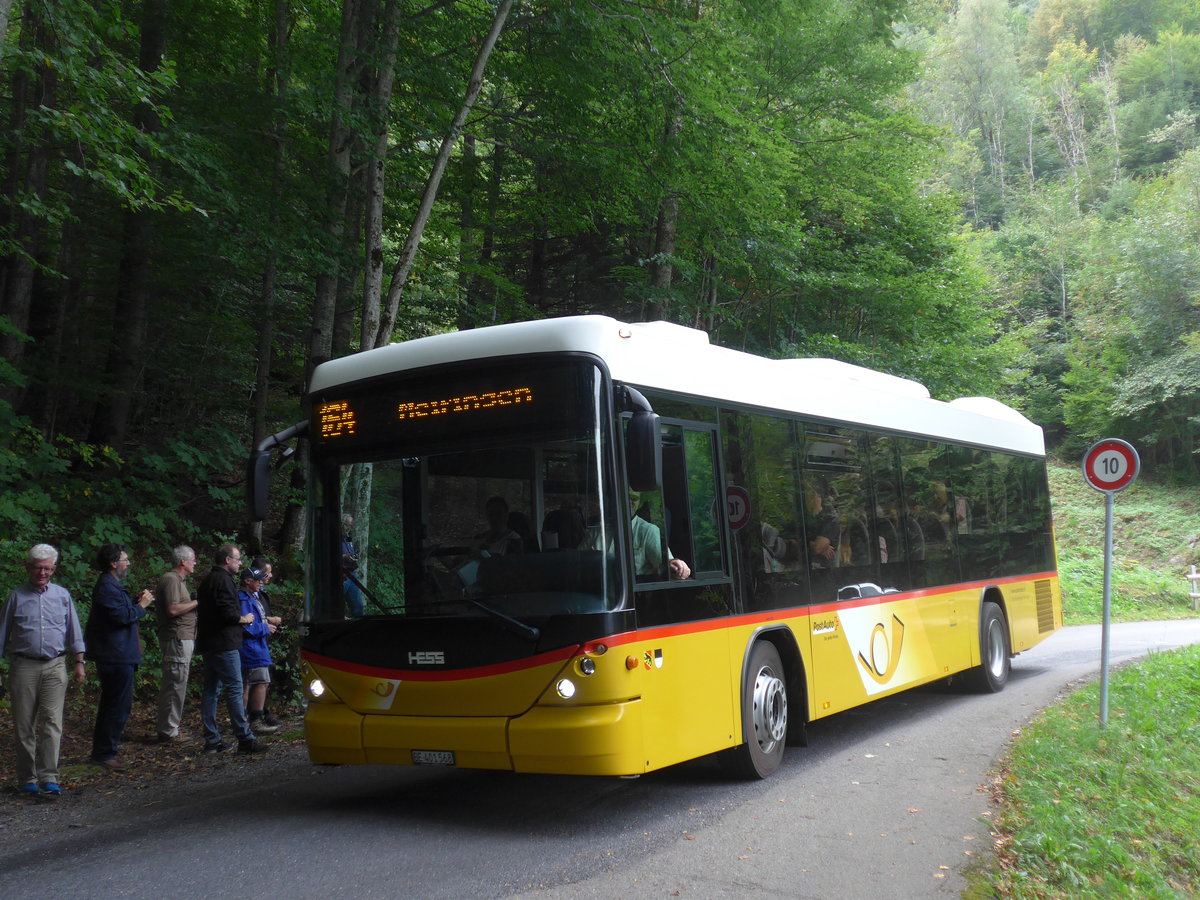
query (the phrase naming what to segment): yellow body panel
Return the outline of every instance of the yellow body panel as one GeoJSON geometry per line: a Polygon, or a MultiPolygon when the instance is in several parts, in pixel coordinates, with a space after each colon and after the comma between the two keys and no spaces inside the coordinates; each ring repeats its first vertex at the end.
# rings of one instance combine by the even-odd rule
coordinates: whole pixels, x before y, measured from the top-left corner
{"type": "MultiPolygon", "coordinates": [[[[329,688],[325,696],[310,703],[306,717],[307,741],[314,762],[412,764],[412,750],[452,751],[457,766],[558,774],[631,775],[654,770],[741,744],[741,696],[744,658],[765,629],[785,648],[784,665],[798,657],[806,690],[808,719],[818,719],[979,665],[979,612],[985,595],[1001,604],[1009,622],[1012,652],[1026,650],[1062,626],[1058,577],[1045,575],[943,590],[879,596],[791,611],[784,618],[765,613],[631,632],[590,644],[572,658],[533,660],[527,669],[424,682],[351,671],[330,660],[307,663],[329,688]],[[557,686],[565,678],[573,689],[564,697],[557,686]],[[595,668],[591,675],[582,674],[585,657],[595,668]]],[[[791,715],[803,715],[797,697],[791,715]]]]}
{"type": "Polygon", "coordinates": [[[622,703],[570,707],[540,706],[512,721],[510,732],[513,765],[518,771],[533,773],[599,775],[629,775],[645,772],[644,754],[642,750],[643,704],[638,699],[622,703]]]}

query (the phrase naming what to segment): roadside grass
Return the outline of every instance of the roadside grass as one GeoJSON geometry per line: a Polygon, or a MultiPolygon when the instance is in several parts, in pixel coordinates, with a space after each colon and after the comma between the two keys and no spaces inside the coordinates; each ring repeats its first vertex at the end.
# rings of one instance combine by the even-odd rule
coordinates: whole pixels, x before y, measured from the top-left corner
{"type": "MultiPolygon", "coordinates": [[[[1183,618],[1195,616],[1185,576],[1191,564],[1200,564],[1200,492],[1193,487],[1175,488],[1140,479],[1114,498],[1113,555],[1111,599],[1113,621],[1135,621],[1183,618]]],[[[1066,624],[1088,624],[1102,621],[1105,504],[1103,495],[1086,485],[1079,467],[1057,462],[1049,466],[1049,473],[1066,624]]]]}
{"type": "Polygon", "coordinates": [[[1152,654],[1141,662],[1114,672],[1110,679],[1108,727],[1099,727],[1099,684],[1090,684],[1039,716],[1020,736],[1002,773],[1005,799],[997,820],[999,872],[989,876],[997,896],[1012,898],[1200,897],[1200,854],[1196,851],[1200,828],[1200,684],[1195,675],[1200,666],[1200,646],[1176,651],[1152,654]]]}
{"type": "MultiPolygon", "coordinates": [[[[1044,712],[1016,739],[998,779],[1000,808],[993,824],[997,842],[997,868],[972,874],[970,894],[1027,900],[1031,898],[1200,897],[1200,646],[1177,651],[1155,654],[1111,674],[1108,727],[1099,727],[1099,684],[1093,682],[1044,712]]],[[[1200,491],[1139,481],[1114,499],[1114,545],[1111,598],[1114,622],[1196,617],[1185,576],[1191,564],[1200,564],[1200,491]]],[[[1096,623],[1102,618],[1105,498],[1087,486],[1077,465],[1057,464],[1049,468],[1066,624],[1096,623]]]]}

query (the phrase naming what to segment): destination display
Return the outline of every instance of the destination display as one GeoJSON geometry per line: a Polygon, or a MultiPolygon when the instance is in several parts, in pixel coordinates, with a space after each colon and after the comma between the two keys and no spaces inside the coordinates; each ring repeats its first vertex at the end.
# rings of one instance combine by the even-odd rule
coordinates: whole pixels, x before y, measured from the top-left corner
{"type": "Polygon", "coordinates": [[[337,396],[313,397],[313,431],[318,446],[349,448],[408,440],[423,442],[490,431],[560,428],[568,421],[577,420],[571,411],[576,411],[589,421],[595,413],[597,371],[594,366],[576,360],[541,365],[533,372],[527,365],[483,372],[462,372],[372,384],[364,388],[339,391],[337,396]]]}

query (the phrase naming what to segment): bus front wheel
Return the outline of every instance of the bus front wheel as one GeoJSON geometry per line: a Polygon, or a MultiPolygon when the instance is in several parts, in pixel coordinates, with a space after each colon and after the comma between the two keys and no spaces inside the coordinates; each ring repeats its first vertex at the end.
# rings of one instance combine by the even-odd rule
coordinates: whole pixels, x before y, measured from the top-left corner
{"type": "Polygon", "coordinates": [[[755,779],[766,778],[778,768],[782,760],[788,731],[788,698],[781,659],[775,646],[767,641],[760,641],[753,646],[742,690],[742,726],[745,743],[726,752],[722,759],[725,768],[737,777],[755,779]]]}
{"type": "Polygon", "coordinates": [[[972,687],[981,692],[988,693],[1000,691],[1008,681],[1011,669],[1011,663],[1007,623],[1003,612],[997,603],[987,601],[982,604],[980,623],[980,651],[981,665],[968,673],[972,687]]]}

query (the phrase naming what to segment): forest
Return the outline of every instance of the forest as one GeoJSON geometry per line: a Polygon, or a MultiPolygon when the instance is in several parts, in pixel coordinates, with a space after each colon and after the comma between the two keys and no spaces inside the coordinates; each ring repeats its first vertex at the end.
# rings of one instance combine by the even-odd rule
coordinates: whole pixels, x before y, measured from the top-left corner
{"type": "Polygon", "coordinates": [[[298,543],[299,468],[277,470],[273,513],[262,528],[245,521],[244,460],[257,440],[300,419],[306,374],[321,361],[416,336],[541,317],[597,312],[632,321],[664,319],[708,330],[716,343],[773,357],[828,356],[922,381],[940,399],[981,393],[1012,403],[1045,428],[1053,452],[1074,460],[1097,437],[1122,437],[1138,446],[1148,476],[1184,484],[1199,481],[1200,391],[1200,4],[1190,0],[425,0],[0,0],[0,346],[0,565],[15,578],[25,548],[45,540],[63,549],[63,581],[82,580],[94,547],[113,540],[137,549],[137,566],[164,568],[172,545],[235,539],[287,559],[298,543]]]}

